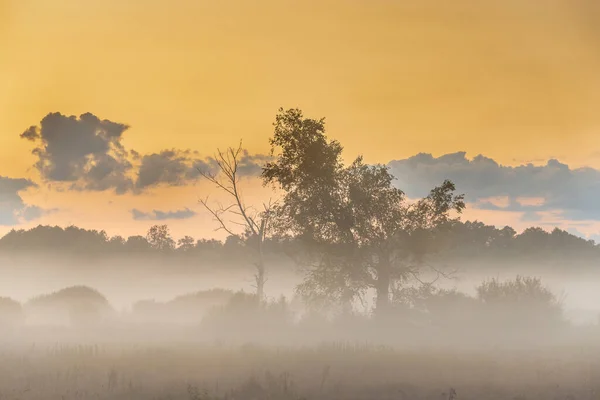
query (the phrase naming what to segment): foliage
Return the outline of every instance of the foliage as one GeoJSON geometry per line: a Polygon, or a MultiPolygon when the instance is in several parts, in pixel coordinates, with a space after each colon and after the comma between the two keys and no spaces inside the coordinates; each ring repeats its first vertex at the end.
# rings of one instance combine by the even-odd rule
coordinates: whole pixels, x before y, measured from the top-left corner
{"type": "Polygon", "coordinates": [[[61,318],[66,318],[68,322],[83,325],[83,326],[100,322],[108,317],[114,317],[116,313],[104,295],[92,288],[85,286],[71,286],[49,294],[38,296],[29,300],[25,305],[26,312],[44,320],[52,321],[56,318],[57,321],[61,321],[61,318]]]}
{"type": "Polygon", "coordinates": [[[177,243],[177,250],[183,252],[189,252],[193,250],[196,244],[194,238],[190,236],[184,236],[184,237],[178,240],[177,243]]]}
{"type": "Polygon", "coordinates": [[[541,279],[533,277],[526,277],[518,276],[514,279],[501,282],[497,279],[487,280],[477,287],[477,297],[485,306],[482,313],[496,325],[517,324],[523,327],[534,326],[538,328],[564,324],[562,303],[552,291],[543,285],[541,279]]]}
{"type": "Polygon", "coordinates": [[[0,329],[3,329],[9,326],[15,326],[23,321],[24,315],[21,304],[15,300],[5,297],[0,297],[0,329]]]}
{"type": "Polygon", "coordinates": [[[392,185],[394,178],[385,165],[366,165],[360,156],[346,168],[342,161],[342,147],[339,142],[326,138],[324,119],[317,120],[305,118],[299,109],[286,110],[280,109],[275,122],[274,136],[270,139],[272,157],[276,156],[275,161],[267,163],[262,173],[263,183],[273,185],[284,191],[283,204],[277,208],[279,234],[296,236],[307,244],[306,249],[317,254],[316,260],[299,290],[307,297],[332,300],[348,304],[355,299],[362,297],[368,288],[377,291],[377,310],[385,310],[389,303],[390,286],[417,274],[427,250],[425,237],[455,221],[450,212],[461,213],[465,206],[463,195],[454,195],[455,187],[450,180],[433,189],[427,197],[414,203],[409,203],[401,190],[392,185]]]}
{"type": "Polygon", "coordinates": [[[152,248],[159,251],[169,251],[175,249],[175,242],[170,233],[168,226],[163,224],[164,225],[155,225],[150,228],[147,233],[146,238],[147,241],[152,248]]]}
{"type": "MultiPolygon", "coordinates": [[[[435,250],[437,259],[443,259],[450,263],[463,263],[478,264],[482,270],[490,262],[503,262],[509,264],[516,264],[522,261],[539,265],[552,263],[577,268],[584,264],[590,264],[600,258],[600,247],[592,241],[584,239],[557,228],[550,232],[537,228],[529,228],[518,234],[512,227],[497,228],[478,221],[454,221],[432,235],[424,235],[420,244],[425,246],[431,258],[435,250]]],[[[196,239],[193,248],[185,245],[186,251],[170,251],[169,246],[165,252],[151,247],[145,236],[139,235],[128,236],[123,244],[119,236],[110,238],[96,230],[62,228],[57,226],[40,226],[25,230],[13,230],[0,238],[0,255],[6,255],[22,253],[31,254],[38,252],[60,256],[77,255],[100,257],[104,256],[153,254],[159,251],[169,257],[177,257],[184,254],[195,255],[198,259],[225,260],[239,261],[252,256],[250,247],[245,244],[246,239],[238,236],[228,238],[224,241],[212,239],[196,239]],[[78,236],[78,240],[73,240],[74,235],[78,236]]],[[[297,238],[280,236],[267,239],[264,244],[265,254],[271,256],[288,255],[308,266],[315,262],[314,255],[306,254],[307,241],[297,238]]],[[[398,252],[402,244],[398,243],[398,252]]]]}

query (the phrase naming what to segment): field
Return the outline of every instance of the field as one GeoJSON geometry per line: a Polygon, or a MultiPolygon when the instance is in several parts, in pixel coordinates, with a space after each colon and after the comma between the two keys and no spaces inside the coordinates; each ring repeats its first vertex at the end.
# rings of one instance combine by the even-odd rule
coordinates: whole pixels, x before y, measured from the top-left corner
{"type": "MultiPolygon", "coordinates": [[[[549,327],[532,325],[488,326],[502,316],[496,311],[470,315],[460,302],[456,308],[450,303],[438,313],[437,325],[413,326],[400,319],[390,325],[377,325],[364,318],[331,324],[309,319],[289,325],[288,314],[274,304],[267,313],[255,312],[240,303],[241,308],[226,308],[205,321],[202,314],[204,297],[177,297],[200,285],[215,288],[216,281],[172,274],[169,279],[143,271],[153,279],[117,279],[114,270],[98,268],[99,272],[82,280],[77,274],[35,275],[38,279],[22,279],[21,286],[4,284],[7,293],[14,294],[23,305],[25,314],[37,316],[27,324],[13,329],[0,328],[0,399],[38,400],[137,399],[160,400],[295,400],[344,399],[457,400],[600,399],[600,346],[598,325],[549,327]],[[94,319],[78,318],[93,309],[79,308],[87,298],[98,304],[114,305],[115,319],[90,324],[94,319]],[[88,290],[77,290],[68,296],[53,289],[65,287],[64,275],[70,280],[99,286],[107,298],[88,290]],[[165,303],[147,303],[149,318],[130,306],[137,300],[154,297],[165,303]],[[47,303],[57,308],[35,308],[38,303],[47,303]],[[63,298],[63,303],[48,302],[49,298],[63,298]],[[126,284],[135,281],[135,290],[126,284]],[[38,322],[39,313],[47,318],[38,322]],[[109,282],[125,282],[120,286],[109,282]]],[[[588,295],[591,291],[572,291],[592,306],[597,303],[588,295]]],[[[273,290],[287,287],[275,279],[273,290]]]]}
{"type": "Polygon", "coordinates": [[[540,349],[535,351],[433,352],[419,349],[399,351],[387,348],[334,344],[303,348],[261,348],[252,346],[228,347],[193,345],[179,345],[173,343],[160,346],[138,345],[45,345],[25,347],[13,347],[3,350],[0,365],[0,399],[157,399],[445,399],[452,398],[453,389],[458,399],[600,399],[600,350],[591,347],[540,349]]]}

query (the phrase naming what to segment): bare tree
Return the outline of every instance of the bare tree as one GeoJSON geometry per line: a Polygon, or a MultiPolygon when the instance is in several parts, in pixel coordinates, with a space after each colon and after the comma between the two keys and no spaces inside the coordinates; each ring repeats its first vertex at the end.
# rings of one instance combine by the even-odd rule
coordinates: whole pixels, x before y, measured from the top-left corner
{"type": "Polygon", "coordinates": [[[245,236],[246,242],[256,251],[256,258],[254,265],[256,269],[255,278],[255,286],[259,300],[264,299],[264,287],[267,280],[264,255],[264,243],[269,233],[274,213],[275,203],[271,201],[264,203],[262,211],[258,211],[253,207],[246,206],[239,188],[240,176],[239,172],[240,156],[243,152],[241,140],[237,149],[231,147],[224,151],[218,150],[214,158],[216,165],[216,171],[204,171],[199,169],[199,173],[206,179],[228,195],[231,200],[229,204],[225,205],[218,203],[214,206],[208,205],[208,198],[199,201],[219,224],[218,230],[223,230],[233,236],[245,236]],[[243,234],[237,233],[233,226],[237,226],[243,228],[243,234]]]}

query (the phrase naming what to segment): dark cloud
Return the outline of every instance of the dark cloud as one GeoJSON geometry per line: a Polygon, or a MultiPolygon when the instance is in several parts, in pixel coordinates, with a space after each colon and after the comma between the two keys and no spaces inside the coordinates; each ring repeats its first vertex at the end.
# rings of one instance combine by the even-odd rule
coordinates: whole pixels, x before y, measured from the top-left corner
{"type": "Polygon", "coordinates": [[[5,226],[15,225],[19,223],[37,219],[47,212],[37,206],[27,205],[20,196],[20,192],[38,186],[33,182],[26,179],[17,179],[0,176],[0,225],[5,226]]]}
{"type": "MultiPolygon", "coordinates": [[[[38,157],[35,166],[44,181],[56,190],[75,190],[98,191],[113,190],[118,194],[129,192],[139,193],[149,188],[161,185],[168,186],[182,186],[193,182],[200,178],[202,171],[213,173],[217,172],[216,161],[212,158],[201,158],[197,151],[172,149],[145,155],[133,150],[126,150],[122,144],[123,135],[128,129],[127,125],[107,120],[102,120],[88,112],[78,117],[64,115],[60,113],[50,113],[43,118],[39,126],[31,126],[19,136],[36,144],[32,153],[38,157]]],[[[261,167],[270,157],[263,155],[252,155],[245,151],[239,157],[238,171],[240,176],[257,176],[261,171],[261,167]]]]}
{"type": "Polygon", "coordinates": [[[477,207],[486,209],[520,211],[528,213],[525,218],[537,218],[532,213],[549,210],[561,210],[563,218],[577,220],[587,219],[600,221],[600,210],[597,200],[600,195],[600,171],[592,168],[581,168],[573,169],[555,159],[548,160],[545,165],[524,164],[514,167],[501,165],[492,159],[479,155],[470,160],[466,158],[466,152],[458,152],[435,157],[430,154],[421,153],[406,159],[389,162],[390,171],[397,177],[397,185],[404,190],[409,197],[420,197],[426,195],[431,188],[439,184],[445,179],[451,179],[457,186],[457,190],[465,194],[468,201],[476,203],[477,207]],[[518,198],[544,198],[543,204],[531,205],[519,203],[518,198]],[[487,200],[493,197],[505,197],[509,199],[508,206],[498,206],[487,200]]]}
{"type": "MultiPolygon", "coordinates": [[[[141,189],[159,185],[176,186],[184,185],[196,180],[201,176],[201,172],[215,173],[218,171],[216,162],[214,158],[198,158],[198,153],[189,150],[183,151],[173,149],[142,156],[140,162],[137,179],[135,184],[136,188],[141,189]]],[[[256,176],[261,173],[262,167],[269,157],[261,154],[255,155],[251,155],[245,150],[239,159],[238,166],[238,173],[240,177],[256,176]]]]}
{"type": "Polygon", "coordinates": [[[60,113],[50,113],[43,118],[39,127],[33,126],[29,128],[21,134],[21,138],[34,142],[37,147],[32,151],[38,159],[35,165],[44,180],[48,182],[71,182],[70,188],[76,190],[82,190],[101,191],[113,188],[120,195],[132,188],[133,182],[128,176],[128,172],[132,169],[132,165],[128,159],[129,154],[121,144],[123,133],[128,129],[127,125],[106,120],[102,120],[90,113],[85,113],[78,117],[74,116],[67,116],[60,113]]]}
{"type": "Polygon", "coordinates": [[[172,211],[166,211],[154,210],[150,212],[143,212],[137,209],[131,210],[132,216],[134,220],[148,220],[152,221],[173,220],[189,219],[195,216],[196,212],[187,208],[182,210],[172,211]]]}
{"type": "Polygon", "coordinates": [[[245,149],[238,165],[238,169],[241,176],[257,176],[261,174],[262,168],[266,163],[273,158],[267,155],[259,154],[252,155],[247,151],[245,149]]]}
{"type": "Polygon", "coordinates": [[[136,187],[141,189],[162,184],[169,186],[180,186],[198,177],[196,167],[205,165],[193,159],[190,151],[166,150],[161,152],[142,156],[140,161],[140,165],[136,182],[136,187]]]}

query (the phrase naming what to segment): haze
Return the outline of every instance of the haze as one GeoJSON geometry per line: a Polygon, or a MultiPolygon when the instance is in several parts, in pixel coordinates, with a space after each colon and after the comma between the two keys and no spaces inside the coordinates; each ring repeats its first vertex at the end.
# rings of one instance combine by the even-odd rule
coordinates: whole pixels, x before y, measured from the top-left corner
{"type": "Polygon", "coordinates": [[[147,1],[0,0],[0,386],[0,398],[47,399],[463,399],[597,398],[598,369],[600,224],[600,152],[598,148],[600,89],[600,3],[591,0],[505,1],[340,1],[147,1]]]}

